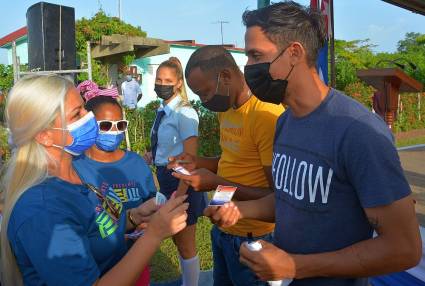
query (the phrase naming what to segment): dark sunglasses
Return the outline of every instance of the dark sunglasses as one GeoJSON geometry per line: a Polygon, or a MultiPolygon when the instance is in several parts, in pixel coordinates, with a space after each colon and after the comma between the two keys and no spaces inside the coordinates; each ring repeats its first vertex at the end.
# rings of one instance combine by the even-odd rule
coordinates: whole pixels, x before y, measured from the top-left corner
{"type": "Polygon", "coordinates": [[[117,130],[123,132],[127,130],[129,121],[125,120],[114,121],[108,120],[99,120],[101,121],[97,121],[97,122],[99,126],[99,130],[102,132],[106,132],[111,131],[114,126],[115,126],[117,130]]]}
{"type": "Polygon", "coordinates": [[[116,207],[115,203],[112,199],[107,196],[104,195],[99,189],[92,185],[88,183],[84,184],[88,189],[96,194],[99,199],[101,203],[103,208],[107,213],[114,221],[118,221],[120,214],[120,210],[116,207]]]}

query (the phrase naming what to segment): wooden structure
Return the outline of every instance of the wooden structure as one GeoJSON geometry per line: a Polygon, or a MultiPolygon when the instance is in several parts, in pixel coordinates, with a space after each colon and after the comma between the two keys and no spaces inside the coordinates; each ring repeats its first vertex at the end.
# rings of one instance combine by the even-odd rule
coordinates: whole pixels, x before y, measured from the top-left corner
{"type": "Polygon", "coordinates": [[[385,114],[384,118],[390,129],[392,129],[395,115],[398,108],[398,95],[402,92],[421,92],[424,86],[419,82],[406,74],[405,72],[398,68],[377,68],[375,69],[359,70],[356,75],[365,82],[373,87],[382,93],[385,99],[385,114]]]}
{"type": "Polygon", "coordinates": [[[124,53],[131,52],[135,52],[136,58],[154,56],[169,53],[170,49],[169,44],[159,39],[141,37],[137,37],[115,34],[108,36],[103,36],[99,42],[92,42],[92,46],[91,50],[93,58],[108,62],[114,61],[117,57],[121,57],[124,53]]]}

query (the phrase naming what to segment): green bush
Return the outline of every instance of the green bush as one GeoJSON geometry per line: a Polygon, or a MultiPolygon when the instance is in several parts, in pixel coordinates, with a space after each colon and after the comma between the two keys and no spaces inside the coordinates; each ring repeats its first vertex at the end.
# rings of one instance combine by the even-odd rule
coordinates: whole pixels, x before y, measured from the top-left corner
{"type": "Polygon", "coordinates": [[[399,112],[396,121],[394,125],[395,132],[399,132],[408,131],[416,129],[425,129],[425,93],[419,93],[421,105],[419,109],[419,101],[417,93],[405,93],[401,94],[399,112]]]}
{"type": "Polygon", "coordinates": [[[344,91],[345,93],[346,94],[360,102],[370,110],[371,110],[372,106],[372,97],[375,90],[371,87],[361,82],[354,82],[356,83],[351,83],[347,85],[344,91]]]}
{"type": "Polygon", "coordinates": [[[199,125],[199,144],[198,153],[203,156],[212,157],[221,155],[221,149],[219,145],[220,135],[219,124],[218,120],[217,113],[212,112],[205,108],[201,105],[200,101],[191,101],[192,105],[198,113],[200,122],[199,125]]]}
{"type": "Polygon", "coordinates": [[[158,100],[150,102],[144,109],[137,109],[133,110],[125,109],[126,119],[130,121],[130,124],[128,130],[129,139],[132,151],[138,152],[139,154],[143,154],[147,151],[151,149],[150,142],[150,131],[153,125],[156,115],[156,111],[159,106],[160,102],[158,100]]]}
{"type": "MultiPolygon", "coordinates": [[[[419,104],[418,93],[402,93],[400,99],[400,105],[396,120],[394,124],[394,132],[402,132],[417,129],[425,129],[425,93],[419,93],[421,106],[419,104]]],[[[355,82],[347,85],[344,92],[361,103],[369,109],[372,109],[372,99],[375,89],[361,82],[355,82]]]]}

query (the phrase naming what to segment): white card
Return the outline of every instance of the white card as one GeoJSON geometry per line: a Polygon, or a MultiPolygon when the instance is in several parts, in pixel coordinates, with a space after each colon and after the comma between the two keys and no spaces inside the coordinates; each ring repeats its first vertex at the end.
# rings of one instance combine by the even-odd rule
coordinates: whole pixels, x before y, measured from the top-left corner
{"type": "Polygon", "coordinates": [[[191,174],[188,170],[181,166],[176,166],[178,167],[174,167],[173,170],[178,173],[185,175],[191,175],[191,174]]]}
{"type": "Polygon", "coordinates": [[[167,198],[162,193],[158,192],[156,194],[155,201],[156,205],[161,206],[159,205],[163,205],[167,202],[167,198]]]}
{"type": "Polygon", "coordinates": [[[220,206],[225,204],[226,203],[230,202],[234,194],[237,189],[237,187],[231,186],[225,186],[219,185],[216,190],[209,204],[211,206],[220,206]]]}
{"type": "Polygon", "coordinates": [[[129,234],[125,234],[125,237],[128,239],[136,240],[140,237],[144,235],[144,230],[134,230],[133,232],[129,234]]]}

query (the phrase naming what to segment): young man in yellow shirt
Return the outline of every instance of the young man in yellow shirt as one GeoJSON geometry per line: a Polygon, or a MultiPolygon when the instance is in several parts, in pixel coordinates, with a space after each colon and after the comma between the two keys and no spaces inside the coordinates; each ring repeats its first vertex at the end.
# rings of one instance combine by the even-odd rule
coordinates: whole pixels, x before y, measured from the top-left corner
{"type": "MultiPolygon", "coordinates": [[[[205,46],[194,52],[190,58],[186,67],[185,74],[189,86],[200,98],[204,107],[212,111],[218,112],[220,127],[220,144],[222,151],[221,157],[211,158],[193,157],[189,155],[183,154],[176,159],[191,161],[184,166],[192,172],[190,176],[174,174],[177,178],[182,179],[199,191],[208,191],[214,189],[219,185],[231,185],[239,187],[234,196],[234,200],[249,200],[261,198],[271,193],[272,179],[271,171],[272,157],[272,148],[276,120],[284,110],[281,105],[276,105],[259,101],[251,92],[245,82],[244,77],[230,53],[221,46],[205,46]]],[[[214,227],[211,233],[214,262],[214,285],[220,286],[231,285],[268,285],[258,279],[251,270],[239,262],[239,248],[241,243],[250,239],[256,240],[260,239],[271,240],[274,224],[256,220],[246,219],[229,228],[222,228],[214,227]]]]}

